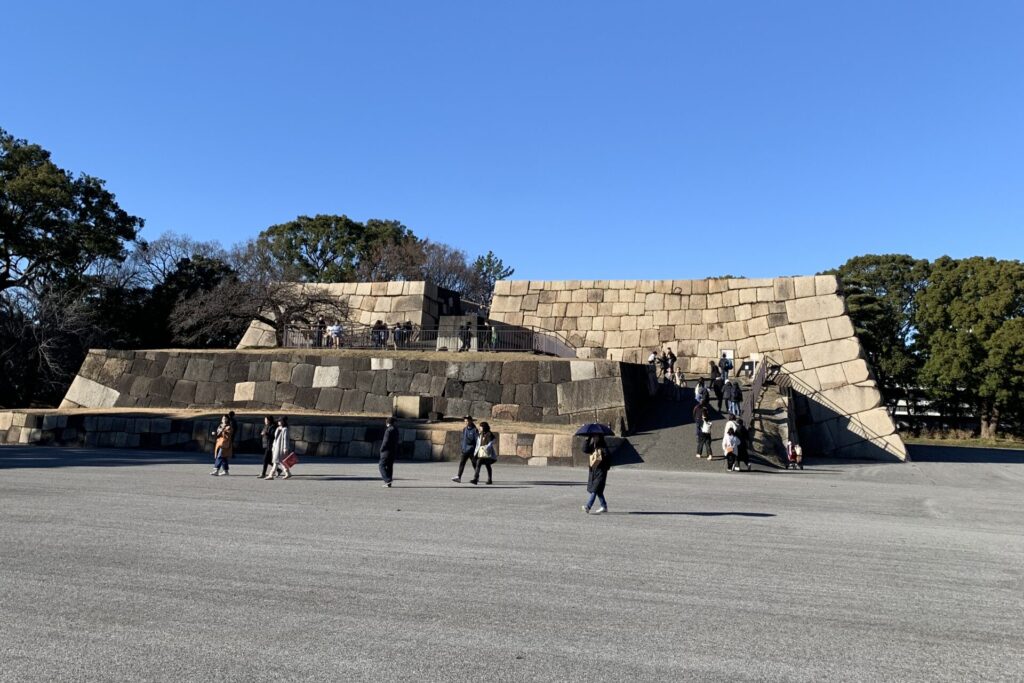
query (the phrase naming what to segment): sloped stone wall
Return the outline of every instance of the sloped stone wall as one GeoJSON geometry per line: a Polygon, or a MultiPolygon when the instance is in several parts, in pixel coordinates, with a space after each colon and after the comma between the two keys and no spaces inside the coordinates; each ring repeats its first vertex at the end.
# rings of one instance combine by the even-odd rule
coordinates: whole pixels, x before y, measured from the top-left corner
{"type": "Polygon", "coordinates": [[[630,422],[628,391],[646,391],[629,378],[636,368],[613,361],[542,359],[533,356],[513,361],[434,361],[385,354],[346,355],[327,351],[303,352],[290,350],[251,352],[135,351],[93,350],[87,355],[60,408],[221,408],[308,410],[337,414],[392,414],[395,396],[430,396],[435,410],[448,415],[538,423],[567,424],[598,421],[614,425],[630,422]]]}
{"type": "MultiPolygon", "coordinates": [[[[345,324],[368,326],[379,320],[391,324],[409,321],[418,326],[435,327],[447,302],[442,300],[443,295],[434,283],[419,281],[399,282],[304,284],[299,286],[336,297],[348,304],[349,316],[345,324]]],[[[264,348],[277,346],[274,329],[264,323],[253,321],[236,348],[264,348]]]]}
{"type": "Polygon", "coordinates": [[[499,281],[496,285],[490,316],[511,325],[523,325],[559,333],[577,348],[578,356],[642,363],[651,351],[672,348],[679,357],[679,366],[691,376],[708,374],[709,363],[730,349],[738,361],[768,356],[791,372],[815,404],[814,422],[824,425],[816,434],[819,448],[838,454],[877,456],[876,450],[904,460],[906,451],[883,404],[877,384],[867,364],[834,276],[810,276],[767,279],[733,279],[634,281],[499,281]],[[875,437],[868,443],[850,429],[837,427],[836,416],[851,418],[867,427],[875,437]]]}

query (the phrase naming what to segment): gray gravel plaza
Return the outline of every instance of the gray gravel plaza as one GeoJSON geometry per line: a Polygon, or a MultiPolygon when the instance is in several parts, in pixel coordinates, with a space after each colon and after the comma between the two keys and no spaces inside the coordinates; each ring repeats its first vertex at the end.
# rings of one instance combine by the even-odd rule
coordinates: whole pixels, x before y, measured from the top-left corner
{"type": "Polygon", "coordinates": [[[977,680],[1024,680],[1024,461],[812,466],[802,472],[702,473],[613,468],[607,490],[611,514],[585,516],[585,470],[496,466],[494,486],[453,485],[454,463],[397,463],[395,488],[381,489],[374,463],[302,462],[291,481],[259,481],[255,455],[236,459],[230,477],[209,477],[209,457],[199,454],[0,447],[0,681],[249,681],[272,680],[374,681],[977,680]]]}

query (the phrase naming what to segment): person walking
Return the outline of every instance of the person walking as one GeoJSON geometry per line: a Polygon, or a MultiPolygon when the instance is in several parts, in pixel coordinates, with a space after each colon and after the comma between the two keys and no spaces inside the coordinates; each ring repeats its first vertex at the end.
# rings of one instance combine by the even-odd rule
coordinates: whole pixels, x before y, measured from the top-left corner
{"type": "Polygon", "coordinates": [[[461,482],[461,477],[468,460],[471,464],[475,472],[477,464],[475,452],[477,448],[477,444],[480,433],[473,421],[472,416],[467,416],[463,419],[465,425],[460,437],[461,455],[458,471],[456,476],[452,477],[452,481],[457,483],[461,482]]]}
{"type": "Polygon", "coordinates": [[[398,454],[399,448],[399,435],[397,427],[394,424],[394,418],[389,416],[385,421],[385,429],[382,440],[380,452],[379,469],[381,477],[384,482],[383,487],[388,488],[392,487],[394,461],[398,454]]]}
{"type": "Polygon", "coordinates": [[[214,434],[216,436],[215,447],[215,452],[214,469],[210,474],[213,476],[224,476],[229,474],[229,462],[233,454],[232,439],[233,432],[228,415],[223,415],[220,423],[214,434]]]}
{"type": "Polygon", "coordinates": [[[264,422],[260,432],[261,444],[263,451],[263,462],[261,474],[257,478],[265,478],[272,463],[274,438],[276,431],[276,426],[272,417],[268,415],[264,417],[264,422]]]}
{"type": "Polygon", "coordinates": [[[604,494],[607,481],[608,472],[611,466],[610,456],[603,434],[589,437],[590,442],[585,450],[590,450],[587,490],[589,494],[588,502],[581,507],[584,512],[590,514],[593,504],[597,501],[601,504],[591,514],[601,514],[608,511],[608,506],[604,494]]]}
{"type": "Polygon", "coordinates": [[[699,427],[697,454],[696,457],[699,459],[706,450],[708,460],[712,460],[713,456],[712,451],[712,424],[706,407],[703,407],[699,427]]]}
{"type": "Polygon", "coordinates": [[[700,458],[700,452],[701,430],[703,418],[705,411],[705,407],[702,402],[698,401],[693,408],[692,415],[695,427],[695,436],[698,450],[697,457],[700,458]]]}
{"type": "Polygon", "coordinates": [[[735,435],[739,441],[739,445],[737,449],[736,467],[738,468],[741,462],[745,464],[747,472],[751,470],[751,466],[749,458],[749,451],[750,433],[744,422],[741,418],[737,418],[736,422],[735,435]]]}
{"type": "Polygon", "coordinates": [[[721,413],[723,406],[724,383],[722,380],[720,375],[712,380],[712,389],[715,397],[716,405],[718,412],[721,413]]]}
{"type": "Polygon", "coordinates": [[[733,363],[731,359],[727,358],[727,353],[723,352],[719,361],[718,362],[719,369],[724,380],[728,380],[729,374],[733,367],[733,363]]]}
{"type": "Polygon", "coordinates": [[[727,380],[732,386],[731,397],[727,397],[729,401],[728,404],[728,408],[731,413],[737,416],[741,414],[742,408],[743,392],[738,379],[736,380],[727,380]]]}
{"type": "Polygon", "coordinates": [[[286,479],[291,478],[290,468],[283,462],[291,452],[290,436],[287,417],[282,416],[278,421],[273,440],[271,470],[264,480],[269,481],[277,478],[277,471],[279,467],[283,472],[282,478],[286,479]]]}
{"type": "Polygon", "coordinates": [[[695,399],[699,405],[708,400],[708,389],[705,383],[705,378],[698,378],[694,393],[695,399]]]}
{"type": "Polygon", "coordinates": [[[739,444],[739,440],[735,435],[735,430],[731,428],[726,431],[722,441],[723,454],[726,460],[726,469],[732,471],[739,471],[739,467],[736,463],[736,455],[739,444]]]}
{"type": "Polygon", "coordinates": [[[496,462],[497,457],[495,444],[496,440],[495,436],[491,431],[488,422],[482,421],[480,424],[480,432],[477,440],[475,474],[471,483],[475,485],[479,482],[481,468],[486,467],[488,477],[485,485],[492,485],[493,481],[492,464],[496,462]]]}

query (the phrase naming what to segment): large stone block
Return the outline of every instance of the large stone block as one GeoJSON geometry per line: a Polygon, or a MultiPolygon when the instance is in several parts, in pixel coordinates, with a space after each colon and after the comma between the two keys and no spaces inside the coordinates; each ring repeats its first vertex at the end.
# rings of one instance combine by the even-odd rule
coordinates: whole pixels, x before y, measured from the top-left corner
{"type": "Polygon", "coordinates": [[[393,410],[393,401],[392,397],[384,395],[367,394],[363,410],[368,413],[390,415],[393,410]]]}
{"type": "Polygon", "coordinates": [[[598,409],[622,407],[624,402],[621,380],[613,377],[575,381],[557,386],[557,397],[559,411],[564,414],[598,409]]]}
{"type": "Polygon", "coordinates": [[[850,318],[846,315],[828,319],[827,323],[831,339],[835,340],[848,338],[854,336],[854,327],[850,318]]]}
{"type": "Polygon", "coordinates": [[[343,390],[331,387],[325,387],[320,392],[316,405],[316,410],[322,412],[329,412],[334,413],[341,411],[341,403],[343,395],[343,390]]]}
{"type": "Polygon", "coordinates": [[[801,351],[804,368],[815,368],[855,360],[860,356],[860,345],[854,337],[825,343],[804,346],[801,351]]]}
{"type": "Polygon", "coordinates": [[[816,296],[812,298],[794,299],[785,302],[788,319],[792,323],[798,323],[812,320],[825,319],[843,315],[845,311],[843,300],[835,294],[816,296]]]}
{"type": "Polygon", "coordinates": [[[302,363],[295,366],[291,374],[291,383],[297,387],[302,388],[308,388],[313,386],[313,381],[315,373],[314,365],[302,363]]]}
{"type": "Polygon", "coordinates": [[[188,405],[194,404],[195,398],[196,382],[187,380],[179,380],[175,385],[170,397],[172,402],[188,405]]]}
{"type": "Polygon", "coordinates": [[[432,409],[432,403],[430,398],[421,396],[395,396],[393,399],[393,414],[399,418],[418,419],[426,418],[428,414],[432,409]]]}
{"type": "Polygon", "coordinates": [[[118,391],[94,381],[78,375],[73,381],[66,394],[65,399],[85,408],[106,408],[115,406],[120,395],[118,391]]]}
{"type": "Polygon", "coordinates": [[[255,392],[256,382],[245,381],[247,382],[240,382],[235,384],[233,400],[239,402],[254,400],[255,392]]]}
{"type": "Polygon", "coordinates": [[[340,368],[336,366],[317,366],[314,371],[312,383],[312,387],[317,388],[337,387],[340,379],[340,368]]]}
{"type": "MultiPolygon", "coordinates": [[[[827,399],[825,406],[832,409],[838,408],[839,414],[846,415],[867,411],[880,406],[882,402],[881,395],[877,388],[846,385],[832,389],[822,391],[820,395],[827,399]]],[[[811,397],[812,402],[815,397],[811,397]]]]}
{"type": "Polygon", "coordinates": [[[188,361],[184,374],[184,379],[194,381],[208,381],[212,373],[214,364],[211,360],[200,358],[191,358],[188,361]]]}
{"type": "Polygon", "coordinates": [[[296,364],[293,363],[277,361],[272,361],[271,366],[270,380],[279,383],[291,381],[292,372],[296,364]]]}
{"type": "Polygon", "coordinates": [[[802,323],[803,336],[806,344],[815,344],[830,341],[831,337],[827,320],[816,320],[802,323]]]}
{"type": "Polygon", "coordinates": [[[775,331],[780,349],[788,349],[802,347],[805,342],[801,325],[797,324],[776,327],[775,331]]]}

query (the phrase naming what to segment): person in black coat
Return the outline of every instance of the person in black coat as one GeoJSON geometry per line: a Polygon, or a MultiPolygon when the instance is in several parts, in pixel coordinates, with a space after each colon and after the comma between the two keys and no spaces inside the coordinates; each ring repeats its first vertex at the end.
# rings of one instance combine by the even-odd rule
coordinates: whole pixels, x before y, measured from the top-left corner
{"type": "Polygon", "coordinates": [[[604,494],[608,472],[611,466],[611,460],[604,436],[599,435],[590,437],[586,450],[590,452],[589,459],[590,464],[588,478],[587,490],[590,495],[588,501],[582,508],[584,512],[589,513],[596,499],[601,504],[592,514],[600,514],[608,511],[608,506],[604,494]]]}
{"type": "Polygon", "coordinates": [[[399,435],[398,430],[395,426],[393,417],[387,417],[385,423],[386,427],[384,433],[380,450],[379,471],[384,483],[384,487],[389,488],[392,486],[394,461],[399,452],[399,435]]]}
{"type": "Polygon", "coordinates": [[[475,424],[471,416],[464,417],[465,425],[460,437],[461,457],[457,475],[451,479],[454,482],[459,483],[467,461],[471,463],[473,469],[475,470],[477,465],[475,452],[478,446],[478,440],[480,433],[475,424]]]}
{"type": "MultiPolygon", "coordinates": [[[[265,416],[264,420],[264,424],[260,433],[262,447],[263,449],[263,465],[261,474],[259,476],[261,479],[266,477],[268,468],[271,467],[272,461],[274,439],[276,432],[276,426],[275,422],[271,416],[265,416]]],[[[276,474],[276,470],[272,473],[276,474]]]]}
{"type": "Polygon", "coordinates": [[[749,443],[751,435],[748,429],[741,418],[736,418],[737,426],[735,429],[735,436],[739,439],[740,443],[737,450],[736,465],[738,466],[741,461],[746,465],[747,472],[751,470],[749,455],[749,443]]]}

